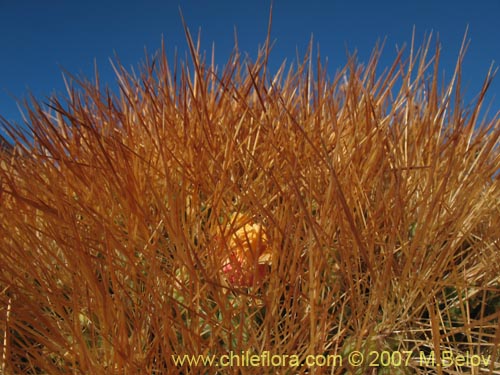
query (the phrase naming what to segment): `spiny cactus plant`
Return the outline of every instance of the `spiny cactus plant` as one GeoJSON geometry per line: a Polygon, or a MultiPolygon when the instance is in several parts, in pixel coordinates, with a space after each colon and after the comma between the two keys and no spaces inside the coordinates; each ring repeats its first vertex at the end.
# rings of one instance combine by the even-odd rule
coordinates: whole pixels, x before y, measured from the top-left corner
{"type": "Polygon", "coordinates": [[[490,71],[474,104],[463,107],[460,83],[463,49],[450,83],[439,85],[439,45],[433,57],[429,42],[407,54],[403,50],[383,74],[376,74],[380,52],[377,48],[366,65],[359,64],[354,56],[332,80],[310,53],[294,68],[268,71],[269,38],[254,62],[241,57],[237,47],[222,71],[207,62],[187,31],[193,69],[186,63],[168,63],[164,47],[134,75],[117,65],[119,93],[101,86],[100,80],[68,80],[68,93],[43,104],[35,100],[26,105],[27,131],[3,121],[15,144],[12,153],[2,155],[0,206],[0,372],[7,374],[306,374],[422,374],[499,372],[500,241],[499,117],[479,120],[485,94],[493,75],[490,71]],[[291,359],[275,364],[225,366],[220,359],[230,353],[260,355],[265,352],[291,359]],[[442,353],[490,358],[477,365],[469,363],[444,363],[442,353]],[[310,363],[310,357],[340,356],[334,364],[310,363]],[[364,354],[365,362],[353,363],[351,353],[364,354]],[[200,362],[177,361],[184,355],[191,355],[200,362]],[[205,361],[213,357],[218,366],[205,361]]]}

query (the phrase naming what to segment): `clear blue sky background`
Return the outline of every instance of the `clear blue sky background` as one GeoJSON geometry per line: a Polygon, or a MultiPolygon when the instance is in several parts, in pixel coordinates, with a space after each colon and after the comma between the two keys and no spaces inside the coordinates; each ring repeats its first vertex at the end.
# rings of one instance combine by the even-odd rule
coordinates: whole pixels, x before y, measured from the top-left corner
{"type": "MultiPolygon", "coordinates": [[[[159,48],[163,36],[169,55],[177,46],[183,57],[187,47],[179,12],[180,6],[189,27],[195,35],[201,27],[203,48],[210,50],[214,41],[217,63],[222,67],[234,46],[233,30],[237,28],[240,49],[255,58],[258,45],[265,41],[270,1],[185,0],[123,1],[0,0],[0,114],[12,122],[22,122],[15,99],[23,99],[30,93],[43,100],[54,93],[64,92],[61,67],[73,73],[92,77],[95,60],[104,82],[115,83],[109,59],[116,52],[125,67],[135,66],[144,59],[144,46],[152,53],[159,48]]],[[[357,50],[361,60],[366,62],[376,42],[387,37],[382,64],[389,64],[395,55],[396,45],[400,46],[411,41],[413,25],[416,29],[417,42],[428,32],[438,34],[443,46],[441,71],[450,78],[467,25],[471,42],[464,65],[464,83],[468,94],[466,99],[471,100],[478,91],[491,63],[500,64],[500,0],[368,0],[294,1],[274,0],[272,39],[276,41],[271,61],[271,68],[276,69],[285,58],[291,63],[296,57],[296,50],[302,56],[312,35],[320,46],[323,59],[327,57],[331,77],[346,61],[346,45],[349,51],[357,50]]],[[[488,98],[492,105],[491,112],[497,112],[500,106],[500,74],[492,86],[488,98]]]]}

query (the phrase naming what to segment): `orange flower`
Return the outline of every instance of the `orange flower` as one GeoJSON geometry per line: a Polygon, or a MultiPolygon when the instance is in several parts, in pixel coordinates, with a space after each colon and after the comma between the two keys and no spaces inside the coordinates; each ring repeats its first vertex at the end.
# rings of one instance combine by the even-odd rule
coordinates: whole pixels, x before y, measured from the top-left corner
{"type": "Polygon", "coordinates": [[[227,256],[224,261],[223,266],[223,271],[230,283],[235,286],[247,287],[260,284],[268,272],[271,255],[271,251],[267,236],[261,224],[253,222],[251,218],[244,214],[238,214],[233,216],[221,237],[220,245],[223,251],[227,256]]]}

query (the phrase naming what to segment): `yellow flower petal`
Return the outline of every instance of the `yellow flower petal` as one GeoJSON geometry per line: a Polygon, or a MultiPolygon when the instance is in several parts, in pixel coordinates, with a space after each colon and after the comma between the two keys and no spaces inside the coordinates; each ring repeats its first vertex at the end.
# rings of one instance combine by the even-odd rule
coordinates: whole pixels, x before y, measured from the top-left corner
{"type": "Polygon", "coordinates": [[[265,277],[266,271],[265,264],[270,264],[271,258],[271,250],[269,244],[268,238],[262,225],[254,222],[251,218],[244,214],[240,213],[233,217],[226,228],[221,245],[223,251],[228,252],[227,257],[224,263],[224,272],[229,276],[229,280],[235,285],[246,286],[252,285],[254,281],[254,276],[257,276],[256,282],[258,283],[265,277]]]}

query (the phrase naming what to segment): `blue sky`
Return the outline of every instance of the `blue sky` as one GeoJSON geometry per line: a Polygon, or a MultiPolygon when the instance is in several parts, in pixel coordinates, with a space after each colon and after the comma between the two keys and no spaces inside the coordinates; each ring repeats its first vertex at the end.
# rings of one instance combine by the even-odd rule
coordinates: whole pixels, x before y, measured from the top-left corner
{"type": "MultiPolygon", "coordinates": [[[[266,1],[186,0],[165,1],[86,1],[38,0],[12,1],[0,0],[0,115],[12,122],[22,122],[15,99],[24,99],[30,92],[42,101],[54,93],[64,93],[61,67],[72,73],[92,77],[95,60],[101,75],[101,81],[113,84],[116,80],[108,59],[116,53],[125,67],[136,66],[144,59],[144,47],[151,54],[160,47],[162,35],[169,55],[177,47],[183,57],[187,47],[179,12],[180,6],[189,27],[195,35],[201,27],[203,48],[209,50],[214,42],[217,63],[221,66],[225,63],[233,47],[235,26],[237,30],[240,49],[255,58],[258,45],[263,43],[266,36],[270,2],[266,1]]],[[[361,62],[367,60],[377,40],[387,39],[381,64],[389,64],[395,55],[396,47],[410,42],[414,25],[418,43],[427,32],[437,33],[443,46],[441,71],[449,79],[467,26],[471,43],[465,60],[463,82],[467,91],[466,99],[471,100],[478,91],[491,63],[500,64],[500,0],[494,0],[400,0],[294,1],[274,0],[272,39],[276,42],[271,58],[271,69],[276,69],[285,58],[289,63],[295,60],[297,50],[302,57],[312,34],[315,42],[320,44],[322,58],[328,58],[330,77],[346,63],[346,46],[349,51],[357,50],[361,62]]],[[[492,86],[488,99],[492,104],[491,112],[497,112],[500,106],[500,74],[492,86]]]]}

